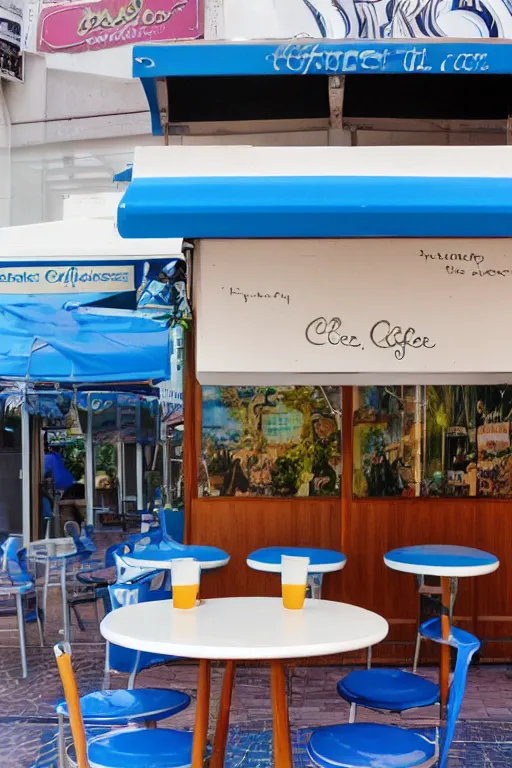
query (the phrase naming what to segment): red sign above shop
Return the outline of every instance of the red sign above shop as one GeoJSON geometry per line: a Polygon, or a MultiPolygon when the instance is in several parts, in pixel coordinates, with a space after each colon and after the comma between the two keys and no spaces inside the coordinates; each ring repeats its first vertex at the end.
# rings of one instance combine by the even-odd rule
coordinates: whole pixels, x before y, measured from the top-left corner
{"type": "Polygon", "coordinates": [[[128,2],[121,0],[99,0],[99,2],[79,2],[43,6],[38,23],[37,51],[47,53],[61,52],[70,53],[79,53],[94,50],[101,50],[129,44],[194,39],[202,37],[204,26],[203,0],[132,0],[128,2]]]}

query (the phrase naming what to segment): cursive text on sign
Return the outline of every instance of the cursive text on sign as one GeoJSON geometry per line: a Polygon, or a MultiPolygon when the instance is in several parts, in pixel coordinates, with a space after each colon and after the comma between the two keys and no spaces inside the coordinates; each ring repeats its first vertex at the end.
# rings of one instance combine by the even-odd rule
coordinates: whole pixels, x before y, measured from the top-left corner
{"type": "Polygon", "coordinates": [[[437,345],[432,342],[428,336],[423,336],[411,327],[403,328],[398,325],[393,326],[388,320],[380,320],[370,329],[370,340],[377,348],[393,350],[396,360],[403,360],[405,356],[407,348],[420,349],[432,349],[437,345]]]}

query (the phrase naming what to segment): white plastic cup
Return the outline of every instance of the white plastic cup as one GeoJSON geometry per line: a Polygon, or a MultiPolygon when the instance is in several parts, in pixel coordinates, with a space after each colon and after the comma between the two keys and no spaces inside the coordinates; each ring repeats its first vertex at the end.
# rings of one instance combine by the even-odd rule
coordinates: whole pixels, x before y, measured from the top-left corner
{"type": "Polygon", "coordinates": [[[179,558],[171,560],[171,582],[174,608],[189,609],[195,607],[199,590],[201,569],[199,561],[192,558],[179,558]]]}
{"type": "Polygon", "coordinates": [[[285,608],[292,610],[302,609],[304,603],[307,586],[308,574],[310,559],[307,557],[287,556],[283,555],[281,561],[281,576],[283,603],[285,608]]]}

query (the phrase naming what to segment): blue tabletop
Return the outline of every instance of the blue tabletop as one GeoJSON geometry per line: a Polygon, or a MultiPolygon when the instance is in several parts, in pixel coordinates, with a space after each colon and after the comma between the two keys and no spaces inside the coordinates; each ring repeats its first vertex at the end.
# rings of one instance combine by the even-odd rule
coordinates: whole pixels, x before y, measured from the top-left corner
{"type": "Polygon", "coordinates": [[[141,548],[136,547],[134,551],[124,556],[129,559],[138,561],[141,565],[146,562],[150,562],[158,565],[168,563],[173,559],[182,558],[194,558],[207,567],[219,567],[228,563],[230,558],[227,553],[220,549],[212,546],[192,545],[183,545],[171,540],[166,539],[157,544],[149,544],[141,548]]]}
{"type": "Polygon", "coordinates": [[[388,552],[384,557],[386,564],[399,570],[406,570],[427,575],[431,572],[439,572],[444,569],[447,575],[471,575],[476,572],[485,573],[491,572],[499,566],[499,560],[495,555],[481,550],[467,547],[450,545],[419,545],[400,548],[388,552]],[[452,571],[460,571],[460,574],[450,573],[452,571]]]}
{"type": "Polygon", "coordinates": [[[282,556],[308,557],[310,560],[309,571],[313,573],[318,572],[325,572],[339,570],[345,565],[347,558],[341,552],[323,549],[306,547],[302,548],[298,547],[275,546],[260,549],[253,552],[247,557],[247,562],[250,567],[260,570],[275,572],[280,571],[282,556]]]}

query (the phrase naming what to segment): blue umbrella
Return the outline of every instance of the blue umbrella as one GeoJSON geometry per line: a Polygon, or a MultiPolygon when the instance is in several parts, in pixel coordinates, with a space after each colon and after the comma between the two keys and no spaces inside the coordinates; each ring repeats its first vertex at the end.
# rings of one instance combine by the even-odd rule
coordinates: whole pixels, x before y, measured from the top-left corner
{"type": "Polygon", "coordinates": [[[20,303],[0,307],[0,379],[40,382],[113,383],[168,380],[170,376],[170,360],[172,344],[166,322],[150,318],[134,311],[94,308],[56,309],[50,306],[20,303]]]}

